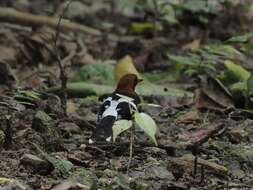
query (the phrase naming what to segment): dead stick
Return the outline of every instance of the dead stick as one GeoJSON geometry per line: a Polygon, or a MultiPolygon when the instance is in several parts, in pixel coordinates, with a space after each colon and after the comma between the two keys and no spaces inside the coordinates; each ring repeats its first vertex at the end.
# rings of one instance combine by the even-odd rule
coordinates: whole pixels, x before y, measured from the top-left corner
{"type": "MultiPolygon", "coordinates": [[[[17,11],[11,8],[4,8],[0,7],[0,21],[8,22],[25,25],[28,26],[37,26],[46,25],[55,28],[57,28],[59,18],[55,18],[47,16],[38,15],[34,15],[34,14],[17,11]]],[[[87,34],[98,36],[102,34],[99,30],[83,25],[78,24],[65,19],[62,19],[61,24],[61,28],[64,30],[69,30],[79,32],[83,32],[87,34]]]]}
{"type": "MultiPolygon", "coordinates": [[[[27,26],[35,27],[39,27],[43,25],[45,25],[53,28],[57,28],[59,18],[49,17],[51,16],[36,15],[34,14],[21,12],[11,8],[4,8],[0,7],[0,21],[5,22],[27,26]]],[[[173,42],[168,40],[169,39],[161,37],[150,40],[144,39],[140,39],[139,37],[133,36],[119,36],[112,34],[107,34],[107,36],[108,40],[124,42],[131,42],[137,39],[143,41],[143,43],[147,44],[148,47],[153,46],[156,44],[160,44],[169,45],[173,44],[173,42]]],[[[61,24],[61,29],[65,31],[82,32],[90,35],[97,36],[102,36],[104,35],[101,31],[91,27],[72,22],[66,19],[62,19],[61,24]]]]}
{"type": "Polygon", "coordinates": [[[61,25],[61,21],[63,21],[63,17],[69,6],[71,4],[72,0],[69,0],[65,8],[64,8],[62,13],[59,18],[56,28],[56,32],[55,36],[54,45],[55,54],[57,59],[56,59],[60,70],[61,88],[63,97],[61,98],[61,102],[62,108],[64,112],[64,116],[67,116],[67,94],[66,89],[67,85],[68,77],[65,70],[65,67],[62,62],[60,56],[57,46],[57,41],[60,33],[61,25]]]}
{"type": "Polygon", "coordinates": [[[129,159],[127,167],[127,175],[129,175],[130,168],[133,155],[133,150],[134,136],[134,124],[131,129],[130,143],[129,152],[130,150],[129,155],[129,159]]]}
{"type": "Polygon", "coordinates": [[[4,147],[7,151],[12,145],[13,131],[11,124],[11,116],[6,116],[6,125],[5,136],[4,147]]]}
{"type": "Polygon", "coordinates": [[[195,178],[197,174],[197,170],[198,160],[198,155],[195,155],[194,161],[194,165],[193,176],[195,178]]]}

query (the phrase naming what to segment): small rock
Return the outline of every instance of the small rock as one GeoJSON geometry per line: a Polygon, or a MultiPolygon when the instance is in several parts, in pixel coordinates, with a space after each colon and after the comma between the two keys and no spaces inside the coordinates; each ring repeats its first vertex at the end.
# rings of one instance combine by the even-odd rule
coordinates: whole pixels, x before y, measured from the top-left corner
{"type": "Polygon", "coordinates": [[[239,169],[234,169],[236,170],[232,170],[231,173],[232,175],[238,179],[242,179],[245,178],[245,172],[243,170],[239,169]]]}
{"type": "Polygon", "coordinates": [[[37,131],[40,132],[47,132],[50,126],[51,127],[53,125],[52,118],[46,114],[46,113],[42,111],[38,111],[35,116],[32,123],[32,128],[37,131]]]}
{"type": "Polygon", "coordinates": [[[151,179],[165,179],[171,181],[169,180],[174,180],[174,178],[173,174],[166,169],[166,167],[158,166],[151,166],[145,169],[146,178],[151,179]]]}
{"type": "Polygon", "coordinates": [[[79,183],[71,181],[65,181],[61,183],[52,188],[52,190],[74,190],[72,189],[77,190],[86,190],[90,189],[90,187],[86,185],[79,183]]]}
{"type": "Polygon", "coordinates": [[[66,16],[71,19],[76,18],[83,18],[85,15],[86,14],[90,12],[90,8],[88,7],[84,4],[78,1],[73,1],[69,6],[66,13],[66,16]]]}
{"type": "Polygon", "coordinates": [[[86,144],[81,144],[79,148],[81,150],[85,150],[87,146],[86,144]]]}
{"type": "Polygon", "coordinates": [[[142,179],[149,180],[153,179],[158,180],[166,180],[171,181],[169,180],[174,180],[174,178],[173,174],[164,167],[160,166],[152,165],[153,166],[146,167],[144,171],[134,171],[130,173],[130,176],[136,179],[142,179]]]}
{"type": "Polygon", "coordinates": [[[77,149],[77,145],[73,143],[64,143],[63,145],[64,149],[68,150],[66,151],[71,151],[77,149]]]}
{"type": "Polygon", "coordinates": [[[141,108],[142,112],[146,113],[150,115],[156,115],[162,111],[162,107],[160,105],[154,106],[146,105],[145,105],[141,106],[141,108]]]}
{"type": "Polygon", "coordinates": [[[61,105],[61,101],[59,97],[57,96],[50,96],[46,101],[46,107],[45,112],[50,113],[51,113],[55,114],[59,116],[63,116],[64,115],[63,110],[61,105]]]}
{"type": "Polygon", "coordinates": [[[63,130],[63,133],[72,134],[80,134],[82,132],[80,128],[75,123],[69,122],[62,122],[60,123],[59,123],[58,127],[59,127],[62,132],[63,130]]]}
{"type": "Polygon", "coordinates": [[[29,8],[30,4],[28,0],[16,0],[14,4],[13,2],[13,7],[17,10],[25,12],[28,12],[29,10],[29,8]]]}
{"type": "MultiPolygon", "coordinates": [[[[167,184],[162,184],[160,188],[160,189],[175,190],[188,190],[189,188],[188,186],[182,183],[178,183],[170,182],[167,184]]],[[[194,190],[194,188],[191,188],[191,190],[194,190]]]]}
{"type": "Polygon", "coordinates": [[[87,53],[81,57],[77,60],[77,64],[82,65],[80,66],[84,65],[95,64],[96,62],[96,61],[93,56],[87,53]]]}
{"type": "Polygon", "coordinates": [[[198,122],[200,119],[199,113],[196,111],[191,111],[184,113],[185,114],[179,116],[176,120],[177,123],[186,123],[184,124],[194,123],[198,122]]]}
{"type": "Polygon", "coordinates": [[[30,154],[24,154],[22,158],[20,160],[20,164],[24,165],[27,169],[31,169],[35,172],[38,172],[40,174],[45,174],[43,175],[50,173],[54,169],[53,165],[46,161],[34,155],[30,154]]]}
{"type": "Polygon", "coordinates": [[[5,185],[1,185],[1,188],[0,189],[3,190],[32,190],[32,188],[28,187],[29,186],[23,184],[20,182],[15,180],[15,181],[9,183],[5,185]]]}
{"type": "Polygon", "coordinates": [[[143,150],[148,153],[149,153],[153,156],[160,157],[158,158],[165,157],[167,156],[167,154],[166,150],[156,147],[145,147],[143,150]]]}
{"type": "Polygon", "coordinates": [[[233,143],[240,143],[241,141],[243,142],[247,141],[248,137],[248,133],[243,129],[245,128],[237,127],[235,128],[234,128],[230,131],[228,133],[229,140],[233,143]]]}
{"type": "Polygon", "coordinates": [[[73,164],[77,166],[87,166],[87,162],[84,162],[86,161],[79,158],[74,155],[68,155],[68,160],[73,164]]]}
{"type": "Polygon", "coordinates": [[[39,132],[41,137],[43,138],[44,144],[44,145],[48,151],[58,151],[63,149],[63,144],[61,136],[60,136],[58,128],[56,126],[56,122],[49,116],[44,112],[42,111],[38,111],[35,116],[32,123],[32,127],[35,131],[39,132]]]}

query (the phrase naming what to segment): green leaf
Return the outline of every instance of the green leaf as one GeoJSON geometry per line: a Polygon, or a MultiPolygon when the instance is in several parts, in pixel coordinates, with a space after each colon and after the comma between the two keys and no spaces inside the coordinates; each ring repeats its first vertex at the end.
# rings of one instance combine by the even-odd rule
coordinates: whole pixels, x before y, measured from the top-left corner
{"type": "Polygon", "coordinates": [[[145,32],[146,31],[151,30],[151,31],[159,29],[159,30],[161,29],[161,25],[155,23],[145,22],[136,22],[131,24],[129,29],[132,33],[137,34],[141,34],[145,32]]]}
{"type": "Polygon", "coordinates": [[[188,10],[192,12],[209,12],[209,8],[206,2],[207,1],[199,0],[187,0],[186,2],[181,4],[180,7],[184,9],[188,10]]]}
{"type": "Polygon", "coordinates": [[[82,67],[81,68],[78,75],[75,77],[74,78],[72,81],[78,82],[83,81],[94,81],[99,82],[103,84],[107,84],[109,85],[114,84],[114,78],[112,74],[113,70],[113,66],[111,65],[115,62],[111,60],[106,60],[108,61],[99,61],[98,63],[94,64],[89,64],[82,67]]]}
{"type": "Polygon", "coordinates": [[[121,14],[126,15],[132,15],[136,12],[135,11],[136,6],[137,8],[138,0],[116,0],[118,1],[114,1],[115,7],[115,9],[121,13],[121,14]]]}
{"type": "Polygon", "coordinates": [[[144,96],[164,96],[181,97],[191,97],[193,96],[191,92],[171,87],[166,87],[161,85],[157,85],[152,83],[146,82],[145,82],[142,84],[137,86],[136,89],[137,94],[144,96]]]}
{"type": "Polygon", "coordinates": [[[0,183],[1,187],[2,185],[10,183],[14,181],[15,180],[3,177],[0,177],[0,183]]]}
{"type": "Polygon", "coordinates": [[[176,18],[176,14],[174,9],[170,4],[166,3],[160,3],[160,14],[164,16],[161,17],[162,20],[173,24],[178,22],[178,20],[176,18]]]}
{"type": "Polygon", "coordinates": [[[250,74],[252,75],[248,78],[247,83],[247,87],[248,95],[251,96],[253,95],[253,74],[250,74]]]}
{"type": "Polygon", "coordinates": [[[195,66],[199,65],[201,60],[200,59],[199,57],[195,56],[191,55],[193,56],[182,56],[172,55],[168,54],[169,57],[172,62],[172,63],[182,65],[195,66]]]}
{"type": "Polygon", "coordinates": [[[157,127],[155,121],[148,115],[144,113],[135,112],[134,116],[135,120],[135,121],[142,130],[143,128],[143,130],[151,139],[155,144],[156,146],[158,145],[155,137],[157,127]]]}
{"type": "Polygon", "coordinates": [[[127,179],[123,174],[119,173],[118,174],[114,179],[114,182],[117,186],[118,188],[117,189],[123,188],[121,189],[125,190],[131,190],[131,189],[130,187],[127,179]]]}
{"type": "Polygon", "coordinates": [[[251,75],[250,72],[245,69],[241,66],[229,60],[226,60],[224,63],[224,64],[226,68],[229,72],[229,73],[235,77],[240,81],[242,81],[246,82],[250,76],[251,75]]]}
{"type": "Polygon", "coordinates": [[[237,82],[229,86],[229,89],[233,92],[243,92],[247,91],[247,85],[246,81],[242,81],[244,82],[237,82]]]}
{"type": "MultiPolygon", "coordinates": [[[[67,86],[67,92],[69,97],[84,97],[92,95],[96,95],[98,96],[106,94],[110,94],[114,90],[114,86],[94,84],[83,82],[76,82],[74,83],[68,83],[67,86]]],[[[178,97],[193,97],[193,95],[191,92],[175,88],[170,88],[165,86],[157,85],[148,82],[144,82],[144,84],[139,85],[136,87],[136,91],[138,95],[145,96],[164,96],[171,97],[169,96],[178,97]]],[[[62,88],[58,87],[53,87],[47,90],[49,92],[57,94],[60,94],[62,88]]]]}
{"type": "Polygon", "coordinates": [[[132,125],[133,124],[132,121],[128,120],[119,120],[115,122],[112,128],[113,130],[113,141],[115,142],[116,139],[118,135],[130,128],[132,125]]]}
{"type": "Polygon", "coordinates": [[[237,43],[244,43],[248,42],[252,37],[253,39],[253,32],[248,32],[250,33],[247,33],[243,35],[233,37],[228,40],[228,42],[237,43]]]}
{"type": "Polygon", "coordinates": [[[47,160],[48,161],[53,165],[56,172],[64,176],[68,175],[70,171],[73,167],[73,165],[70,161],[58,158],[56,158],[52,156],[45,153],[43,153],[43,154],[47,160]]]}
{"type": "Polygon", "coordinates": [[[223,56],[230,59],[243,59],[244,57],[244,55],[239,51],[232,46],[228,45],[216,44],[210,44],[212,45],[208,45],[203,48],[210,54],[214,54],[218,55],[223,56]]]}
{"type": "Polygon", "coordinates": [[[15,99],[17,96],[17,98],[24,99],[30,101],[35,101],[40,100],[40,94],[37,92],[30,90],[26,90],[18,89],[15,95],[15,99]]]}

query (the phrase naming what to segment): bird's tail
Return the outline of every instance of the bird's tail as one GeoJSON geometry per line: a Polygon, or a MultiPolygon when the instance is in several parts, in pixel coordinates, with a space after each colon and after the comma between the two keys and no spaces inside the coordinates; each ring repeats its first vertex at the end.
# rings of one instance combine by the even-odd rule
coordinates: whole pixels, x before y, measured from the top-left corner
{"type": "Polygon", "coordinates": [[[116,117],[108,115],[108,116],[105,117],[101,119],[101,120],[98,124],[93,132],[93,133],[89,141],[90,144],[94,142],[95,141],[106,141],[110,142],[113,134],[112,129],[112,127],[116,119],[116,117]]]}

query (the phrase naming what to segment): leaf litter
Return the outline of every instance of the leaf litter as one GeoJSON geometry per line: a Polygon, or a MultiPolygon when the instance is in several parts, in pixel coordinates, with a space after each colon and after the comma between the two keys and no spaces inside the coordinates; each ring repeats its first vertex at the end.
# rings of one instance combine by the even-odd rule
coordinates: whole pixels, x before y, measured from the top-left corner
{"type": "MultiPolygon", "coordinates": [[[[93,35],[95,30],[88,35],[71,30],[67,32],[63,29],[59,36],[57,47],[69,78],[67,108],[68,115],[64,116],[61,105],[59,88],[60,80],[53,44],[55,30],[47,26],[5,22],[0,26],[0,152],[0,187],[4,189],[135,189],[248,189],[252,188],[253,168],[252,143],[252,120],[248,116],[252,108],[252,71],[248,63],[252,61],[252,52],[248,51],[252,45],[252,33],[241,35],[240,27],[228,27],[223,33],[224,25],[231,15],[219,14],[200,2],[196,7],[189,3],[182,6],[171,4],[164,4],[161,0],[155,6],[150,2],[144,6],[135,7],[136,3],[122,2],[126,7],[119,6],[119,0],[113,7],[108,1],[76,1],[71,8],[80,10],[71,15],[71,10],[65,15],[77,22],[108,32],[108,36],[93,35]],[[149,114],[153,120],[148,125],[152,124],[154,119],[158,129],[147,133],[157,143],[156,147],[142,131],[136,128],[129,175],[126,175],[128,166],[130,138],[129,130],[123,131],[114,144],[105,144],[91,145],[87,143],[90,135],[96,124],[96,114],[99,108],[98,96],[111,93],[115,84],[113,70],[117,61],[126,56],[131,57],[131,70],[136,67],[135,71],[147,81],[137,90],[142,96],[144,103],[162,105],[154,107],[140,105],[141,112],[149,114]],[[194,21],[186,18],[193,13],[201,16],[194,21]],[[208,32],[203,32],[207,18],[210,26],[208,32]],[[182,14],[178,19],[174,11],[178,8],[182,14]],[[216,20],[211,20],[214,15],[218,16],[216,20]],[[213,39],[221,43],[212,43],[213,39]],[[110,13],[110,8],[116,9],[110,13]],[[223,41],[225,35],[227,41],[223,41]]],[[[29,2],[12,0],[8,3],[0,2],[1,7],[7,6],[22,12],[28,12],[39,15],[59,13],[63,6],[63,2],[55,1],[50,2],[40,1],[29,2]]],[[[122,74],[116,71],[117,76],[122,74]]]]}

